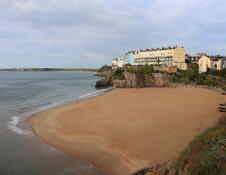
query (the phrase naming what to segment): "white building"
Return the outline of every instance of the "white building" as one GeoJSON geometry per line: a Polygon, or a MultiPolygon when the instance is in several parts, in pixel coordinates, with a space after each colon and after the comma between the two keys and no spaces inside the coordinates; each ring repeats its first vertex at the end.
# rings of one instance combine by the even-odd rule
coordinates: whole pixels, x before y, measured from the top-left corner
{"type": "Polygon", "coordinates": [[[123,57],[118,57],[120,58],[116,58],[112,60],[112,69],[121,68],[127,64],[128,64],[128,63],[127,59],[123,57]]]}
{"type": "Polygon", "coordinates": [[[112,69],[116,69],[118,66],[118,58],[116,58],[112,60],[112,69]]]}
{"type": "Polygon", "coordinates": [[[127,60],[125,59],[127,58],[121,57],[119,58],[118,59],[118,67],[122,68],[124,65],[128,64],[127,60]]]}
{"type": "Polygon", "coordinates": [[[127,63],[127,64],[134,65],[134,63],[135,57],[138,52],[136,51],[128,51],[125,56],[127,63]]]}

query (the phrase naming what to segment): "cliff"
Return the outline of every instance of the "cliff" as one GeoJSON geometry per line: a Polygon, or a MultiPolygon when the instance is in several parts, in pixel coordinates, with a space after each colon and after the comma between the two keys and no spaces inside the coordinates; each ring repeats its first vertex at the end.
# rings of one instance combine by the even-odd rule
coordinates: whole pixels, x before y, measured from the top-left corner
{"type": "Polygon", "coordinates": [[[190,67],[190,69],[185,71],[179,71],[175,67],[153,66],[144,65],[142,66],[136,66],[126,65],[125,67],[112,70],[110,66],[104,66],[98,71],[96,75],[100,76],[104,76],[106,77],[96,83],[96,87],[103,87],[112,86],[116,88],[135,88],[158,87],[175,87],[179,85],[205,86],[212,87],[216,87],[220,88],[226,92],[226,69],[222,70],[223,71],[212,70],[208,72],[200,74],[198,72],[197,67],[190,67]]]}
{"type": "Polygon", "coordinates": [[[116,76],[114,71],[110,72],[108,72],[104,78],[96,82],[96,87],[105,87],[112,86],[116,88],[137,88],[156,87],[168,87],[170,86],[169,75],[162,73],[153,73],[152,75],[139,72],[134,73],[128,72],[122,72],[122,75],[119,75],[122,77],[118,77],[116,76]]]}
{"type": "Polygon", "coordinates": [[[94,75],[99,76],[104,76],[104,78],[101,78],[103,79],[97,81],[95,87],[99,88],[104,87],[109,87],[113,85],[113,76],[112,72],[108,71],[104,72],[101,72],[100,74],[100,72],[94,75]]]}

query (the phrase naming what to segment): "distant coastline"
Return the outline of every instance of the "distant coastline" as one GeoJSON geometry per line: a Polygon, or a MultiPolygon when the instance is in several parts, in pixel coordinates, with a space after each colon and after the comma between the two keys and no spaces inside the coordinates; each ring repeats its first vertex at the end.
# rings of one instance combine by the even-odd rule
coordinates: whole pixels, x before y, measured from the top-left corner
{"type": "Polygon", "coordinates": [[[97,72],[98,70],[99,69],[85,68],[9,68],[7,69],[0,69],[0,71],[6,71],[21,72],[30,72],[45,71],[78,71],[93,72],[97,72]]]}

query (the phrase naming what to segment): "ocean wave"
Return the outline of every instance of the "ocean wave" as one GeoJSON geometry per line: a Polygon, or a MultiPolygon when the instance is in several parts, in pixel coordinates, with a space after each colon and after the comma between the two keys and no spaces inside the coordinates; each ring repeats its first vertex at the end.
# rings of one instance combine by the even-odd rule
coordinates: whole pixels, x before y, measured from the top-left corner
{"type": "Polygon", "coordinates": [[[112,89],[113,88],[107,88],[105,89],[97,90],[93,92],[88,93],[77,97],[70,97],[72,98],[65,99],[44,104],[45,105],[31,106],[30,108],[26,108],[26,112],[23,112],[21,113],[17,116],[13,116],[11,121],[9,122],[8,123],[8,129],[9,129],[17,134],[24,135],[28,135],[32,134],[32,132],[28,130],[24,130],[16,125],[22,120],[24,121],[27,118],[35,114],[36,113],[43,111],[59,106],[70,103],[71,102],[86,99],[92,97],[97,96],[103,93],[112,89]]]}
{"type": "Polygon", "coordinates": [[[12,118],[12,122],[11,120],[8,124],[8,128],[14,132],[21,135],[29,135],[33,133],[27,130],[24,130],[18,127],[17,126],[18,122],[19,124],[20,118],[19,116],[15,116],[13,117],[12,118]]]}

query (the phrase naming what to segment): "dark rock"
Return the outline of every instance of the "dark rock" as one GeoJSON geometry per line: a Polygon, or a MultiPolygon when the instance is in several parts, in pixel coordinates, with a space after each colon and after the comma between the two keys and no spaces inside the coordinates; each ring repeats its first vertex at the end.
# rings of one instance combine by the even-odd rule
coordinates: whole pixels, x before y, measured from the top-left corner
{"type": "Polygon", "coordinates": [[[106,76],[106,77],[102,79],[97,81],[95,87],[108,87],[113,85],[113,76],[111,72],[109,72],[106,76]]]}

